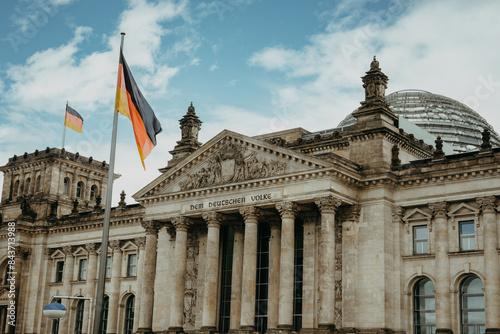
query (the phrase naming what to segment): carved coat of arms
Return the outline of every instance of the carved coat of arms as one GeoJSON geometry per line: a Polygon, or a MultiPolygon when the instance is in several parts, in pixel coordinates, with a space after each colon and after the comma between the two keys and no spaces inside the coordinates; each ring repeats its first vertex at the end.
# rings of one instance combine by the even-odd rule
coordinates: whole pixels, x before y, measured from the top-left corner
{"type": "Polygon", "coordinates": [[[230,143],[209,159],[208,166],[202,168],[197,172],[188,175],[186,180],[180,183],[181,190],[186,190],[227,183],[235,182],[243,180],[254,179],[283,174],[285,174],[286,164],[275,161],[263,161],[258,158],[255,152],[250,152],[239,145],[230,143]]]}

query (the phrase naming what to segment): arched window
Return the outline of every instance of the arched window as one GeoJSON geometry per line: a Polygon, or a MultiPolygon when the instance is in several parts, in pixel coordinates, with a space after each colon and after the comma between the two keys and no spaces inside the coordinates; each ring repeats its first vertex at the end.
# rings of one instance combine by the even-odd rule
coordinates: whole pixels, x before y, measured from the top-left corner
{"type": "Polygon", "coordinates": [[[29,194],[30,192],[31,178],[28,177],[25,182],[24,193],[25,194],[29,194]]]}
{"type": "Polygon", "coordinates": [[[76,315],[75,322],[75,329],[74,333],[77,334],[82,334],[83,317],[84,309],[84,300],[79,300],[78,304],[77,305],[76,315]]]}
{"type": "Polygon", "coordinates": [[[14,184],[13,192],[13,196],[15,197],[19,196],[19,192],[20,182],[19,180],[16,180],[14,184]]]}
{"type": "Polygon", "coordinates": [[[95,201],[97,191],[97,187],[96,185],[92,185],[90,189],[90,199],[91,201],[95,201]]]}
{"type": "Polygon", "coordinates": [[[485,331],[485,305],[483,288],[484,288],[482,281],[478,277],[470,276],[465,279],[462,283],[460,289],[461,313],[461,330],[462,334],[483,334],[485,331]]]}
{"type": "Polygon", "coordinates": [[[35,192],[37,192],[37,193],[41,191],[41,177],[39,174],[36,179],[35,188],[35,192]]]}
{"type": "Polygon", "coordinates": [[[109,305],[109,297],[107,296],[105,296],[103,300],[103,303],[101,311],[101,322],[99,330],[99,334],[106,334],[108,317],[109,305]]]}
{"type": "Polygon", "coordinates": [[[67,176],[65,179],[64,177],[63,188],[63,194],[69,194],[70,182],[70,180],[67,176]]]}
{"type": "Polygon", "coordinates": [[[136,296],[132,295],[126,300],[125,315],[124,334],[132,334],[133,332],[134,320],[134,311],[135,297],[136,296]]]}
{"type": "MultiPolygon", "coordinates": [[[[59,334],[59,320],[61,319],[54,319],[53,322],[52,326],[52,330],[51,334],[59,334]]],[[[58,300],[52,301],[55,303],[61,303],[61,299],[56,299],[58,300]]]]}
{"type": "Polygon", "coordinates": [[[84,187],[84,183],[81,181],[80,180],[77,184],[76,192],[76,196],[77,198],[81,198],[83,195],[84,187]]]}
{"type": "Polygon", "coordinates": [[[413,298],[414,314],[414,334],[433,334],[435,331],[436,320],[435,309],[435,292],[434,283],[429,279],[425,278],[418,281],[415,285],[413,293],[414,299],[413,298]]]}

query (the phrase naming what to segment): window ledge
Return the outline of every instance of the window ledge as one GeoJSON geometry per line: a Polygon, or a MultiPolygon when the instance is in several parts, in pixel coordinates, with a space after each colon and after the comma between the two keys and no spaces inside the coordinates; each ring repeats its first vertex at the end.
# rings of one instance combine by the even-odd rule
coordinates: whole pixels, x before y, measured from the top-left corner
{"type": "Polygon", "coordinates": [[[430,259],[434,259],[435,257],[435,255],[433,254],[413,254],[415,255],[410,255],[402,256],[402,259],[405,260],[415,260],[430,259]]]}
{"type": "Polygon", "coordinates": [[[62,286],[63,284],[62,280],[61,282],[49,282],[48,285],[51,286],[62,286]]]}
{"type": "Polygon", "coordinates": [[[119,277],[119,280],[126,280],[124,281],[129,280],[136,280],[137,278],[137,276],[129,276],[131,277],[125,276],[127,277],[119,277]]]}
{"type": "Polygon", "coordinates": [[[474,256],[483,255],[485,251],[481,250],[471,250],[469,251],[464,251],[452,252],[448,252],[448,256],[451,257],[455,257],[470,256],[474,256]]]}

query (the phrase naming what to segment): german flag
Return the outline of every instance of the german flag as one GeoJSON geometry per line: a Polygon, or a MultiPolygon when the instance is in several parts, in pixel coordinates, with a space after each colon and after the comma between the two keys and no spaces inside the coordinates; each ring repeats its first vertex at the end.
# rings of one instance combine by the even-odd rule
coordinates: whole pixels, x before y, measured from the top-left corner
{"type": "Polygon", "coordinates": [[[150,153],[156,144],[156,135],[162,131],[161,125],[150,106],[142,94],[137,85],[126,62],[122,52],[120,50],[120,57],[117,88],[115,104],[115,110],[127,117],[131,120],[139,153],[144,168],[145,170],[144,160],[150,153]]]}
{"type": "Polygon", "coordinates": [[[76,111],[67,105],[66,107],[65,120],[64,125],[72,129],[77,132],[82,133],[83,119],[81,115],[76,111]]]}

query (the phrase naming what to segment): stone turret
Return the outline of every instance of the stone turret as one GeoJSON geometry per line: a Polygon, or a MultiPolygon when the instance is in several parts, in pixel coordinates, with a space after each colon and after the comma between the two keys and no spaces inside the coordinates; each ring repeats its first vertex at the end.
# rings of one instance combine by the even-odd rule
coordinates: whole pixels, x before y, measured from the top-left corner
{"type": "Polygon", "coordinates": [[[390,108],[386,100],[385,93],[386,87],[387,89],[388,78],[381,70],[375,56],[370,65],[370,69],[362,79],[365,92],[365,100],[361,102],[361,106],[357,111],[352,114],[356,119],[356,126],[359,128],[371,128],[383,126],[388,126],[393,128],[397,128],[398,118],[390,108]]]}
{"type": "Polygon", "coordinates": [[[181,131],[181,140],[177,141],[177,145],[175,146],[174,150],[168,152],[172,154],[172,159],[168,163],[167,169],[173,166],[177,163],[184,158],[189,155],[201,146],[201,144],[198,140],[198,136],[201,126],[202,122],[196,114],[192,101],[187,112],[179,122],[181,131]]]}

